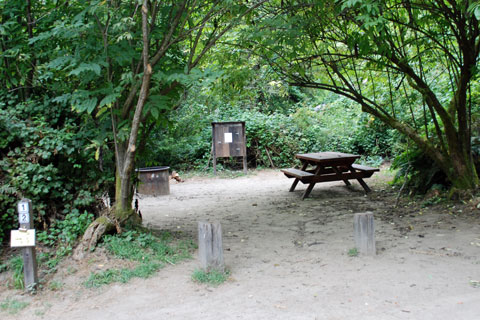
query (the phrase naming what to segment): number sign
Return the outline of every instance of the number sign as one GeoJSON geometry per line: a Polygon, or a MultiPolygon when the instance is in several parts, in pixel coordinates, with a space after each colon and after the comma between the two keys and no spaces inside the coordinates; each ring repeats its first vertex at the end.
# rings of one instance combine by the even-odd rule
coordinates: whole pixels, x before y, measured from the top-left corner
{"type": "Polygon", "coordinates": [[[18,203],[18,207],[19,221],[20,224],[27,224],[30,222],[29,211],[29,203],[25,201],[22,201],[18,203]]]}

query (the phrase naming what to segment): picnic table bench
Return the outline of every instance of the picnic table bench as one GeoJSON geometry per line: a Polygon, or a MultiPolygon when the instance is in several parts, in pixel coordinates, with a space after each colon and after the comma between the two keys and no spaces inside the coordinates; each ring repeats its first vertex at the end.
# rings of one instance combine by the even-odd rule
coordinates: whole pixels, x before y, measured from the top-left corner
{"type": "Polygon", "coordinates": [[[316,183],[332,181],[343,181],[347,185],[352,185],[348,180],[356,179],[368,194],[371,190],[363,180],[372,176],[374,172],[380,171],[379,169],[357,164],[353,162],[361,156],[337,152],[321,152],[319,153],[297,154],[294,156],[302,162],[302,169],[290,168],[281,170],[287,177],[295,179],[289,191],[293,193],[299,181],[305,184],[309,184],[301,199],[308,197],[316,183]]]}

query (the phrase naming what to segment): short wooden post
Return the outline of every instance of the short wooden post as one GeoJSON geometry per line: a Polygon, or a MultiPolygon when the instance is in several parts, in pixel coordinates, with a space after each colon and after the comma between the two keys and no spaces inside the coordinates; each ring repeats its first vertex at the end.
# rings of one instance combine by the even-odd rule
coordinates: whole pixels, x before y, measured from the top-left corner
{"type": "Polygon", "coordinates": [[[363,213],[356,213],[354,216],[354,232],[355,244],[357,249],[361,254],[372,255],[376,255],[375,237],[374,222],[374,217],[372,212],[365,212],[363,213]]]}
{"type": "MultiPolygon", "coordinates": [[[[38,284],[38,279],[37,266],[35,246],[31,246],[22,248],[23,253],[24,269],[24,279],[25,287],[28,291],[36,288],[38,284]]],[[[21,231],[25,231],[34,229],[33,216],[32,203],[30,199],[22,199],[18,204],[18,211],[20,228],[18,229],[21,231]]]]}
{"type": "Polygon", "coordinates": [[[201,267],[204,271],[208,272],[212,270],[215,270],[220,272],[224,272],[224,263],[223,252],[222,233],[221,226],[219,222],[212,223],[202,222],[198,222],[198,240],[199,256],[201,267]]]}
{"type": "Polygon", "coordinates": [[[243,132],[243,143],[241,149],[242,147],[243,159],[243,170],[244,174],[248,174],[247,163],[247,157],[246,136],[246,132],[245,125],[243,122],[242,126],[243,132]]]}
{"type": "Polygon", "coordinates": [[[216,167],[217,163],[216,154],[215,140],[213,135],[212,140],[212,149],[211,147],[212,158],[213,170],[215,176],[217,172],[216,167]]]}

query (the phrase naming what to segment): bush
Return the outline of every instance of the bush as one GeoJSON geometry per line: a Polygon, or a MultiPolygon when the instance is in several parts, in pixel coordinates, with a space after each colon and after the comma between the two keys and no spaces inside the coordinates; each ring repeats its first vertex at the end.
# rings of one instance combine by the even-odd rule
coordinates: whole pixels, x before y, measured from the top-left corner
{"type": "Polygon", "coordinates": [[[358,129],[353,133],[352,142],[352,150],[356,153],[364,155],[373,155],[390,156],[396,151],[392,150],[399,138],[399,134],[382,122],[368,114],[363,114],[360,118],[358,129]]]}
{"type": "Polygon", "coordinates": [[[19,102],[10,97],[11,101],[8,107],[0,101],[0,241],[5,240],[9,230],[17,227],[16,203],[24,197],[32,200],[36,229],[44,229],[57,220],[65,218],[68,214],[85,210],[92,212],[96,211],[96,196],[112,178],[100,171],[95,158],[95,150],[89,146],[99,130],[92,125],[85,125],[78,115],[55,106],[49,99],[42,103],[26,102],[19,102]]]}
{"type": "Polygon", "coordinates": [[[446,187],[450,187],[450,183],[448,181],[446,176],[440,168],[422,151],[417,148],[412,148],[402,153],[396,157],[392,164],[392,169],[399,169],[394,180],[394,183],[405,182],[408,189],[415,194],[424,194],[431,188],[436,185],[441,185],[446,187]],[[406,182],[403,180],[406,174],[406,182]]]}
{"type": "MultiPolygon", "coordinates": [[[[176,170],[204,169],[211,158],[211,122],[242,121],[246,122],[247,158],[249,167],[270,167],[272,162],[275,167],[285,167],[294,165],[294,154],[298,153],[320,151],[335,151],[357,153],[368,156],[391,155],[394,138],[393,133],[378,121],[361,114],[358,107],[338,105],[345,101],[334,101],[333,103],[314,106],[296,104],[288,115],[280,112],[266,113],[256,108],[247,109],[234,106],[223,106],[212,109],[204,105],[196,103],[184,106],[171,114],[171,120],[168,129],[155,133],[144,153],[141,157],[150,161],[140,161],[139,166],[167,165],[176,170]]],[[[240,166],[242,162],[229,159],[218,159],[218,168],[240,166]]]]}
{"type": "Polygon", "coordinates": [[[104,245],[108,252],[117,258],[128,260],[135,262],[132,268],[111,269],[97,273],[92,273],[85,283],[85,286],[89,288],[98,287],[115,282],[127,283],[133,277],[147,278],[151,276],[166,264],[174,264],[180,261],[191,257],[190,253],[193,247],[193,242],[189,240],[175,241],[167,231],[158,236],[144,230],[130,230],[120,234],[104,237],[104,245]]]}
{"type": "Polygon", "coordinates": [[[48,230],[42,231],[37,233],[37,238],[39,242],[51,247],[58,245],[57,252],[57,256],[61,257],[70,254],[78,238],[82,235],[93,220],[93,214],[86,212],[86,211],[81,215],[75,208],[70,214],[68,214],[64,220],[59,220],[53,223],[48,230]]]}

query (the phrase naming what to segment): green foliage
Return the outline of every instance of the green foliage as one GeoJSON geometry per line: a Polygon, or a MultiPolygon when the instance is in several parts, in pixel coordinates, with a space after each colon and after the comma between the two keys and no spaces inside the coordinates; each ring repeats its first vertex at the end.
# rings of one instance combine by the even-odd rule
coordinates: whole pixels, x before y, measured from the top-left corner
{"type": "Polygon", "coordinates": [[[434,186],[448,186],[450,185],[446,178],[446,176],[440,168],[423,152],[417,148],[411,148],[396,157],[392,164],[392,169],[399,169],[395,177],[394,182],[395,183],[403,182],[404,177],[407,174],[406,188],[410,189],[412,194],[424,194],[434,186]]]}
{"type": "MultiPolygon", "coordinates": [[[[55,248],[52,252],[48,250],[41,252],[37,255],[37,263],[39,270],[48,274],[56,271],[57,266],[62,259],[71,253],[77,239],[86,229],[93,219],[93,215],[86,212],[79,214],[78,211],[74,211],[63,220],[59,220],[48,230],[37,232],[36,236],[38,241],[47,246],[55,248]]],[[[12,275],[12,285],[17,289],[24,289],[23,258],[19,255],[12,258],[5,264],[0,266],[0,271],[11,271],[12,275]]]]}
{"type": "Polygon", "coordinates": [[[55,253],[48,253],[43,257],[41,257],[41,261],[47,268],[49,273],[55,271],[58,264],[63,257],[70,255],[75,245],[78,238],[82,235],[93,220],[94,215],[85,211],[82,215],[75,208],[72,213],[68,214],[64,220],[58,220],[47,230],[41,231],[37,233],[37,240],[47,246],[55,247],[55,253]]]}
{"type": "MultiPolygon", "coordinates": [[[[10,259],[4,264],[0,266],[0,272],[11,271],[11,280],[6,281],[8,285],[20,290],[25,289],[24,282],[24,273],[23,269],[24,265],[23,258],[21,255],[16,255],[10,259]]],[[[55,252],[40,252],[37,256],[37,264],[39,272],[43,272],[46,274],[48,274],[56,271],[56,267],[61,260],[68,252],[62,247],[55,252]]]]}
{"type": "MultiPolygon", "coordinates": [[[[358,107],[345,99],[336,98],[331,96],[319,97],[324,103],[306,100],[296,104],[292,102],[291,110],[286,114],[280,112],[266,113],[258,108],[244,108],[228,105],[228,101],[211,105],[201,104],[202,96],[200,92],[195,101],[187,101],[182,107],[171,114],[171,123],[169,129],[154,134],[154,138],[149,143],[148,152],[143,154],[149,161],[140,161],[141,165],[147,166],[158,165],[168,165],[176,170],[205,169],[211,153],[211,121],[246,121],[247,157],[249,167],[271,167],[270,159],[276,167],[292,166],[295,153],[319,151],[339,151],[356,153],[371,157],[377,156],[375,164],[382,160],[378,156],[389,156],[396,150],[398,135],[374,118],[362,115],[358,107]]],[[[217,169],[239,167],[242,163],[234,159],[217,159],[217,169]]]]}
{"type": "Polygon", "coordinates": [[[0,161],[0,239],[5,239],[8,230],[17,227],[16,203],[24,197],[31,199],[38,230],[55,222],[56,217],[63,217],[70,213],[80,210],[89,210],[95,212],[95,195],[101,191],[100,187],[107,181],[108,176],[98,170],[95,158],[95,150],[86,148],[96,133],[96,129],[92,124],[88,125],[78,124],[79,120],[76,115],[64,110],[50,106],[48,100],[41,104],[33,102],[24,103],[13,100],[17,104],[7,106],[0,101],[0,153],[2,157],[0,161]]]}
{"type": "Polygon", "coordinates": [[[97,273],[92,273],[85,283],[86,288],[96,288],[116,282],[127,283],[131,279],[135,277],[142,278],[147,278],[151,276],[163,266],[159,263],[151,262],[149,263],[143,263],[133,269],[124,268],[120,269],[111,269],[97,273]]]}
{"type": "Polygon", "coordinates": [[[399,152],[393,148],[397,147],[396,141],[398,141],[401,137],[399,134],[376,118],[363,113],[359,120],[359,125],[358,130],[354,131],[352,137],[352,151],[364,155],[377,155],[386,156],[397,153],[399,152]]]}
{"type": "Polygon", "coordinates": [[[360,254],[359,253],[357,248],[351,248],[350,250],[349,248],[347,255],[348,253],[348,256],[352,257],[356,257],[360,254]]]}
{"type": "Polygon", "coordinates": [[[46,245],[52,247],[57,244],[65,245],[70,247],[74,245],[78,237],[83,234],[87,227],[93,220],[93,215],[85,211],[82,215],[75,209],[72,213],[68,214],[64,220],[57,221],[50,227],[48,231],[42,231],[37,233],[37,240],[46,245]]]}
{"type": "Polygon", "coordinates": [[[12,279],[13,283],[12,284],[14,288],[22,290],[25,288],[24,283],[23,261],[23,257],[19,255],[11,258],[5,265],[5,270],[8,270],[12,272],[12,279]]]}
{"type": "Polygon", "coordinates": [[[5,312],[6,312],[11,315],[14,315],[28,306],[29,304],[30,303],[26,302],[19,301],[15,299],[8,298],[6,299],[0,303],[0,309],[5,312]]]}
{"type": "Polygon", "coordinates": [[[92,273],[85,283],[85,286],[90,288],[97,287],[115,282],[127,283],[132,277],[148,278],[167,263],[174,264],[184,259],[190,258],[190,251],[193,247],[192,241],[180,241],[174,244],[172,237],[169,233],[165,232],[158,236],[148,232],[130,230],[119,235],[111,236],[105,236],[104,245],[108,252],[117,258],[133,261],[137,263],[133,269],[126,268],[116,269],[111,269],[96,273],[92,273]]]}
{"type": "Polygon", "coordinates": [[[49,289],[53,291],[57,291],[61,289],[64,285],[62,282],[58,281],[51,281],[48,286],[49,289]]]}
{"type": "MultiPolygon", "coordinates": [[[[447,197],[445,196],[441,196],[440,193],[438,195],[434,195],[434,196],[422,202],[421,207],[423,208],[438,204],[443,203],[447,201],[447,197]]],[[[432,188],[432,190],[442,190],[443,188],[443,186],[439,185],[434,185],[432,188]],[[434,187],[437,186],[437,188],[434,187]]]]}
{"type": "Polygon", "coordinates": [[[223,283],[227,280],[230,275],[230,271],[226,270],[225,272],[221,272],[216,270],[212,270],[208,272],[198,269],[197,268],[192,275],[192,280],[199,283],[205,283],[210,285],[217,286],[223,283]]]}
{"type": "MultiPolygon", "coordinates": [[[[478,4],[441,3],[425,1],[368,1],[346,0],[342,1],[297,1],[295,5],[285,7],[283,2],[272,3],[265,8],[263,16],[237,34],[241,43],[266,61],[283,81],[302,87],[328,91],[356,102],[367,112],[386,125],[409,137],[448,177],[454,186],[460,189],[475,189],[480,181],[472,165],[470,142],[472,136],[478,135],[473,129],[478,121],[478,60],[480,52],[475,44],[480,34],[477,17],[478,4]]],[[[391,138],[400,139],[379,126],[374,130],[367,132],[355,142],[355,148],[369,152],[384,154],[380,144],[387,144],[391,138]]]]}

